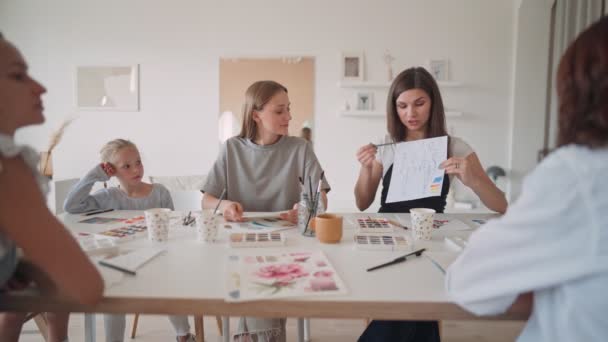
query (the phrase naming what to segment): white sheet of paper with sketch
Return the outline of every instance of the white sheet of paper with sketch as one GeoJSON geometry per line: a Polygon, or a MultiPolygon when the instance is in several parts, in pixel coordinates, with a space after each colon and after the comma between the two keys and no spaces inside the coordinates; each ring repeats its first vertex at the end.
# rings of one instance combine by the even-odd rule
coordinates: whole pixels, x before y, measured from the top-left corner
{"type": "Polygon", "coordinates": [[[392,174],[386,201],[387,203],[391,203],[412,200],[429,197],[440,196],[442,188],[445,171],[439,168],[440,164],[447,159],[447,146],[448,140],[446,135],[442,137],[432,138],[400,143],[396,144],[392,174]]]}

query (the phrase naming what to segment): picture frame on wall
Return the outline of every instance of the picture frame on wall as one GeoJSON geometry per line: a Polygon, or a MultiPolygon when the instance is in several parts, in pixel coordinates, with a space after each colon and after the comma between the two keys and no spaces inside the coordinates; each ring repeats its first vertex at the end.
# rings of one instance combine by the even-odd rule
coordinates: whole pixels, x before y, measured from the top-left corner
{"type": "Polygon", "coordinates": [[[76,66],[75,77],[75,101],[76,108],[80,110],[107,111],[139,111],[140,107],[139,90],[139,64],[124,65],[82,65],[76,66]]]}
{"type": "Polygon", "coordinates": [[[362,52],[358,52],[356,53],[342,53],[341,58],[341,79],[344,81],[364,81],[364,57],[362,52]]]}
{"type": "Polygon", "coordinates": [[[429,71],[436,81],[449,81],[449,64],[447,59],[433,59],[428,61],[428,65],[429,71]]]}
{"type": "Polygon", "coordinates": [[[373,92],[357,92],[356,97],[356,110],[359,111],[371,111],[374,109],[373,96],[373,92]]]}

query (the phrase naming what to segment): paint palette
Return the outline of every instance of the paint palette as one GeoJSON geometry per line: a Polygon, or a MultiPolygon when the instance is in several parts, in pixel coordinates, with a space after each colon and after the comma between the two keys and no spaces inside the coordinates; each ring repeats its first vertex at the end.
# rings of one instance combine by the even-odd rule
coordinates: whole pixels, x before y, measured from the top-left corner
{"type": "Polygon", "coordinates": [[[234,248],[247,247],[264,247],[281,246],[285,245],[285,237],[283,233],[275,232],[268,233],[231,233],[229,237],[229,245],[234,248]]]}
{"type": "Polygon", "coordinates": [[[386,250],[390,251],[403,250],[408,250],[412,247],[404,236],[384,235],[358,235],[354,235],[355,248],[361,250],[386,250]]]}
{"type": "Polygon", "coordinates": [[[138,238],[145,237],[147,234],[147,227],[144,222],[137,223],[126,226],[115,228],[98,233],[96,235],[101,238],[110,238],[118,242],[122,242],[127,241],[138,238]]]}
{"type": "Polygon", "coordinates": [[[456,236],[453,236],[449,237],[445,237],[445,244],[452,249],[456,251],[460,251],[464,249],[466,246],[468,242],[466,238],[464,238],[456,236]]]}
{"type": "Polygon", "coordinates": [[[393,233],[393,228],[388,220],[383,218],[358,218],[357,220],[359,232],[364,233],[393,233]]]}
{"type": "Polygon", "coordinates": [[[109,254],[118,252],[119,247],[113,239],[109,238],[97,238],[91,234],[85,233],[76,233],[75,236],[81,248],[87,255],[92,256],[96,256],[109,254]]]}

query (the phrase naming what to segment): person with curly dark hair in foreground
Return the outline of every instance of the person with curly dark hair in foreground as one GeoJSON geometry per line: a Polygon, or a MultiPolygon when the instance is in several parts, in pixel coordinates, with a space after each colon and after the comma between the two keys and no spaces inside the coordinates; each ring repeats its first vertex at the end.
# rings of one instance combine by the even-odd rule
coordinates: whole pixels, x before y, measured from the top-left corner
{"type": "Polygon", "coordinates": [[[491,315],[503,313],[516,305],[529,305],[532,314],[517,341],[525,341],[605,341],[608,337],[608,297],[605,292],[608,286],[608,186],[606,179],[608,172],[608,17],[604,17],[581,34],[567,49],[560,62],[557,74],[557,91],[559,100],[558,147],[525,180],[521,197],[511,206],[502,218],[488,222],[472,235],[466,249],[449,269],[446,278],[446,287],[452,299],[467,310],[479,315],[491,315]]]}

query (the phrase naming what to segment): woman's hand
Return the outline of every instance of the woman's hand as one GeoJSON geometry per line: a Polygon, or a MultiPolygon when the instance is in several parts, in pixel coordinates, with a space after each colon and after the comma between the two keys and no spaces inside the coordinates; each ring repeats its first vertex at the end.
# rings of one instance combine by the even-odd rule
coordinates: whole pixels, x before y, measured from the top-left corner
{"type": "Polygon", "coordinates": [[[366,168],[371,169],[376,158],[377,148],[375,145],[371,144],[367,144],[367,145],[362,146],[357,152],[356,156],[362,167],[366,168]]]}
{"type": "Polygon", "coordinates": [[[289,221],[292,223],[297,224],[298,216],[298,206],[300,206],[296,203],[291,210],[288,211],[280,214],[280,218],[284,220],[289,221]]]}
{"type": "Polygon", "coordinates": [[[223,215],[225,220],[232,222],[242,222],[243,220],[243,208],[241,204],[237,202],[229,201],[225,201],[224,205],[223,206],[223,215]]]}
{"type": "Polygon", "coordinates": [[[110,176],[110,178],[116,174],[116,171],[113,165],[109,163],[102,163],[101,166],[104,171],[109,178],[110,176]]]}
{"type": "Polygon", "coordinates": [[[480,175],[477,174],[477,170],[473,167],[471,165],[466,158],[452,157],[443,162],[439,167],[445,169],[446,174],[452,174],[456,176],[463,184],[472,189],[476,182],[480,179],[480,175]]]}

